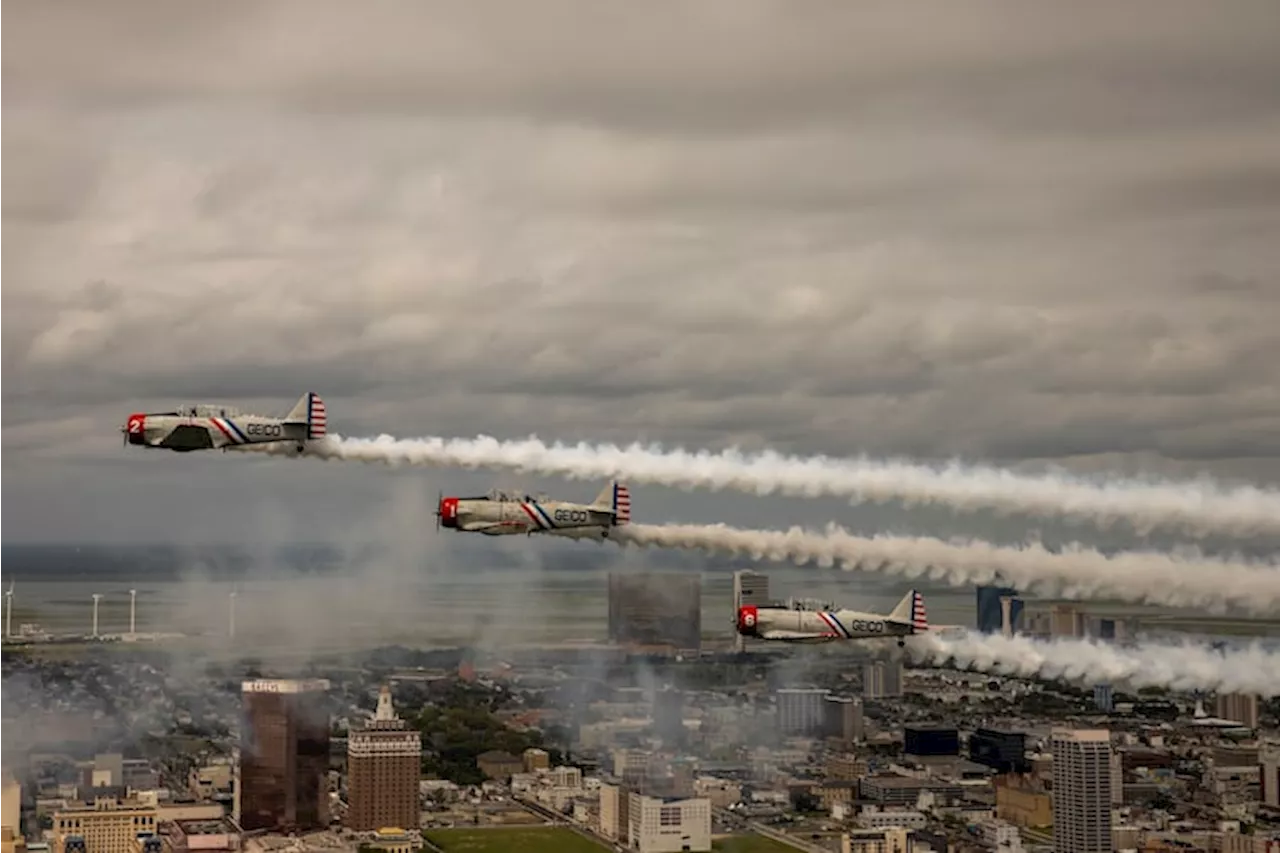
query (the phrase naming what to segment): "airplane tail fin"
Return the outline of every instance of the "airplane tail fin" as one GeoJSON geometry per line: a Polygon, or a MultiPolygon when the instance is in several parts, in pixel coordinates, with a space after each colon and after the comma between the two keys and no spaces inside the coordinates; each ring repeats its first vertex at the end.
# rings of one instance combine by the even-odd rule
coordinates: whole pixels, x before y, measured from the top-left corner
{"type": "Polygon", "coordinates": [[[606,508],[614,513],[614,525],[620,525],[629,523],[631,519],[631,501],[629,489],[626,485],[617,481],[610,481],[594,499],[594,505],[602,508],[606,508]]]}
{"type": "Polygon", "coordinates": [[[909,625],[913,633],[920,633],[928,631],[928,625],[925,606],[922,595],[916,589],[910,589],[892,611],[888,618],[893,621],[909,625]]]}
{"type": "Polygon", "coordinates": [[[293,408],[285,418],[285,423],[299,423],[306,424],[308,428],[308,439],[318,439],[324,437],[327,431],[327,414],[325,404],[318,394],[311,392],[306,392],[298,401],[293,408]]]}

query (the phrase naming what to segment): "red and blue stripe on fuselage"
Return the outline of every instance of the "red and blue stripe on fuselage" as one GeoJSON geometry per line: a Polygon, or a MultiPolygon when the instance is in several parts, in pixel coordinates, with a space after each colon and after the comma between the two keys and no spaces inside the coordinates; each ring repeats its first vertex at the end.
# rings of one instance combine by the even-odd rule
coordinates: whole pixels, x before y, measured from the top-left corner
{"type": "Polygon", "coordinates": [[[552,520],[549,514],[538,503],[531,501],[520,502],[521,508],[533,523],[533,528],[540,530],[550,530],[557,529],[557,525],[552,520]]]}
{"type": "Polygon", "coordinates": [[[210,417],[206,419],[227,439],[227,443],[234,445],[252,443],[238,426],[228,418],[210,417]]]}

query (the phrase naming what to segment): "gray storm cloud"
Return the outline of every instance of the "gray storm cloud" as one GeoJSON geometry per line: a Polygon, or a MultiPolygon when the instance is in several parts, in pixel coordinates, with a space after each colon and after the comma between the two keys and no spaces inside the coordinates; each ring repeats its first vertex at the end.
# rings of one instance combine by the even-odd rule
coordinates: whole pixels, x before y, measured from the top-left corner
{"type": "MultiPolygon", "coordinates": [[[[275,408],[307,389],[322,393],[342,434],[484,434],[853,454],[1063,462],[1280,480],[1280,390],[1275,382],[1280,314],[1280,149],[1280,16],[1273,2],[1235,3],[1229,16],[1199,4],[1142,3],[1092,19],[1073,10],[973,2],[910,11],[836,3],[714,2],[693,6],[678,19],[626,3],[379,4],[356,13],[342,4],[14,3],[4,9],[3,380],[5,521],[31,536],[108,535],[112,513],[97,495],[144,496],[119,454],[117,426],[127,411],[208,398],[275,408]],[[58,526],[29,508],[66,501],[58,526]],[[65,495],[66,478],[113,484],[65,495]]],[[[220,487],[253,495],[286,468],[258,466],[220,487]]],[[[184,484],[184,466],[149,471],[145,495],[184,484]]],[[[211,489],[157,515],[215,506],[231,493],[211,489]]]]}

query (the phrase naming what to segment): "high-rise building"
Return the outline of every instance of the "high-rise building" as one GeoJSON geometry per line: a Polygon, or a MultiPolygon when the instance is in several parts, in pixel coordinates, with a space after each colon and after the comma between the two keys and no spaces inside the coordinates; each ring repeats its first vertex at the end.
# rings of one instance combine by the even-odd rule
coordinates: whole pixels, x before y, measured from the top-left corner
{"type": "Polygon", "coordinates": [[[852,697],[829,695],[824,699],[825,711],[825,735],[829,738],[836,738],[847,746],[862,740],[864,736],[864,724],[862,701],[852,697]]]}
{"type": "MultiPolygon", "coordinates": [[[[742,606],[749,605],[763,606],[770,603],[769,590],[769,579],[768,575],[747,570],[739,570],[734,572],[733,603],[733,619],[737,619],[737,614],[742,606]]],[[[735,650],[744,652],[746,638],[740,634],[735,634],[735,650]]]]}
{"type": "Polygon", "coordinates": [[[610,784],[600,784],[599,825],[601,834],[610,839],[616,839],[625,844],[628,842],[630,829],[629,810],[630,792],[626,787],[610,784]]]}
{"type": "Polygon", "coordinates": [[[868,699],[874,699],[900,697],[903,692],[902,686],[903,678],[903,666],[901,660],[867,662],[863,668],[863,698],[868,699]]]}
{"type": "Polygon", "coordinates": [[[1108,683],[1095,684],[1093,690],[1095,707],[1100,711],[1107,713],[1111,713],[1114,709],[1114,690],[1112,685],[1108,683]]]}
{"type": "Polygon", "coordinates": [[[1260,753],[1259,759],[1260,769],[1260,789],[1259,800],[1262,806],[1272,810],[1280,810],[1280,749],[1263,749],[1260,753]]]}
{"type": "Polygon", "coordinates": [[[642,572],[630,573],[610,572],[608,584],[608,615],[609,637],[614,643],[634,645],[670,646],[683,650],[701,650],[701,579],[697,574],[669,572],[642,572]]]}
{"type": "Polygon", "coordinates": [[[815,736],[824,732],[826,720],[825,701],[829,691],[817,688],[807,689],[778,689],[775,695],[777,711],[776,721],[779,732],[785,736],[815,736]]]}
{"type": "Polygon", "coordinates": [[[1250,728],[1258,728],[1258,695],[1237,693],[1225,693],[1217,695],[1216,704],[1216,713],[1218,717],[1236,722],[1250,728]]]}
{"type": "Polygon", "coordinates": [[[1075,730],[1067,728],[1054,728],[1051,735],[1053,832],[1055,853],[1111,853],[1112,770],[1110,736],[1108,730],[1075,730]]]}
{"type": "Polygon", "coordinates": [[[1003,774],[1014,773],[1025,773],[1030,769],[1026,757],[1026,736],[1022,732],[985,728],[980,728],[970,735],[968,743],[968,752],[970,760],[992,768],[1003,774]]]}
{"type": "Polygon", "coordinates": [[[323,695],[330,687],[328,680],[259,679],[242,683],[243,719],[241,726],[239,785],[238,790],[240,825],[246,830],[304,831],[323,828],[328,824],[328,780],[330,722],[323,695]]]}
{"type": "Polygon", "coordinates": [[[960,754],[958,730],[953,727],[912,725],[904,726],[904,754],[924,757],[955,756],[960,754]]]}
{"type": "Polygon", "coordinates": [[[389,687],[384,685],[380,691],[374,719],[365,728],[350,732],[348,740],[349,807],[346,821],[348,828],[358,831],[371,831],[384,828],[416,829],[419,825],[418,794],[422,752],[419,732],[409,728],[395,713],[389,687]]]}
{"type": "Polygon", "coordinates": [[[1008,598],[1009,618],[1011,633],[1019,633],[1023,609],[1023,602],[1018,596],[1017,590],[1013,588],[992,586],[976,587],[976,622],[977,630],[984,633],[1001,633],[1004,620],[1002,598],[1008,598]]]}

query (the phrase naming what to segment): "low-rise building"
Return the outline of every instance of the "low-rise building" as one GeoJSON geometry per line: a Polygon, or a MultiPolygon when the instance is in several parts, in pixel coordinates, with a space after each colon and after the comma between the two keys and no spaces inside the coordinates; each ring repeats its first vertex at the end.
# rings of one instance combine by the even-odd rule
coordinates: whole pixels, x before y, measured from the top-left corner
{"type": "Polygon", "coordinates": [[[634,793],[629,796],[628,811],[629,830],[628,837],[629,847],[642,853],[674,853],[678,851],[711,851],[711,803],[705,798],[679,799],[657,798],[634,793]]]}
{"type": "Polygon", "coordinates": [[[69,804],[53,813],[51,847],[52,853],[72,853],[79,851],[90,853],[133,853],[134,840],[140,835],[154,835],[157,831],[157,815],[155,806],[143,805],[135,800],[100,797],[89,803],[69,804]]]}

